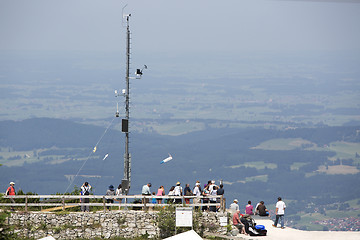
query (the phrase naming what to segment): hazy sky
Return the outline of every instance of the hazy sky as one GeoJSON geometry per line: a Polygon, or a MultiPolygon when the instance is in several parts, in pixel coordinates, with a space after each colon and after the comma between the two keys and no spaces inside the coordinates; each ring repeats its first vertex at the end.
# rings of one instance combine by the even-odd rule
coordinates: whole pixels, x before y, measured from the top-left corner
{"type": "Polygon", "coordinates": [[[360,1],[353,0],[341,1],[257,0],[229,0],[225,1],[199,0],[184,0],[180,1],[160,0],[134,0],[130,1],[108,0],[63,0],[59,1],[47,0],[0,0],[0,50],[49,50],[124,51],[125,43],[125,30],[122,26],[122,9],[126,4],[125,13],[131,13],[131,29],[133,36],[133,48],[144,53],[170,53],[168,54],[214,52],[235,53],[245,51],[306,51],[323,50],[360,51],[360,1]]]}

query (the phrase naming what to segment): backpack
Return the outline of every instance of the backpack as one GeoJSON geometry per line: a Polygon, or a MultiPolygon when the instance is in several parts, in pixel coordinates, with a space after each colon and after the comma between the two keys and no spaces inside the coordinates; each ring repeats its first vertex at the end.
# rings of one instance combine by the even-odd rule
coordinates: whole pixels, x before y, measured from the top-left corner
{"type": "Polygon", "coordinates": [[[251,236],[266,236],[267,232],[267,231],[263,225],[256,225],[255,221],[254,220],[250,215],[244,214],[245,215],[241,218],[241,222],[245,225],[245,231],[251,236]]]}
{"type": "Polygon", "coordinates": [[[14,194],[15,192],[15,188],[11,186],[7,189],[7,195],[11,195],[10,194],[13,188],[13,190],[14,194]]]}
{"type": "Polygon", "coordinates": [[[267,230],[263,229],[262,230],[258,229],[255,229],[251,227],[250,226],[248,230],[249,232],[248,234],[251,236],[266,236],[267,234],[267,230]]]}
{"type": "Polygon", "coordinates": [[[257,230],[265,230],[265,226],[263,225],[256,225],[255,228],[257,230]]]}
{"type": "Polygon", "coordinates": [[[84,187],[84,194],[82,195],[90,195],[89,190],[89,188],[88,187],[84,187]]]}

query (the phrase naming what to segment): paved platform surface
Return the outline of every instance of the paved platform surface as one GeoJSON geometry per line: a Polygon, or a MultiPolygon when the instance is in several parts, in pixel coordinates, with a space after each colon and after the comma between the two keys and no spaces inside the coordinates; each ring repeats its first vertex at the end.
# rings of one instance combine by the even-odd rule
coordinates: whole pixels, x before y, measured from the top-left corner
{"type": "Polygon", "coordinates": [[[276,240],[360,240],[360,232],[328,231],[306,231],[285,227],[284,229],[272,227],[273,221],[267,218],[261,219],[256,218],[255,220],[258,225],[264,225],[267,230],[267,236],[257,237],[251,236],[247,236],[239,233],[236,237],[232,237],[229,239],[239,239],[248,240],[253,239],[276,240]]]}

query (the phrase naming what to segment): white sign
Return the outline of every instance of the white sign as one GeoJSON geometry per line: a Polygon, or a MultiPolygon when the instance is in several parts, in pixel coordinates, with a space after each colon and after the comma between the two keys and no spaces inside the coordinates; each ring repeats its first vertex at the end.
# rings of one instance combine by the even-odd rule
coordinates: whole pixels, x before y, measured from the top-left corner
{"type": "Polygon", "coordinates": [[[190,207],[186,207],[188,208],[176,208],[176,227],[192,227],[192,208],[190,207]]]}
{"type": "Polygon", "coordinates": [[[220,226],[227,226],[228,225],[228,221],[227,217],[220,217],[220,226]]]}

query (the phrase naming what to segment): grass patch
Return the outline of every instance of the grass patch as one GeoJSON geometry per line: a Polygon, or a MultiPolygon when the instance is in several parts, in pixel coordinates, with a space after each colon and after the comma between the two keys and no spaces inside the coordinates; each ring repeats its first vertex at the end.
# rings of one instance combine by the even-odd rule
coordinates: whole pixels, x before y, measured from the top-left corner
{"type": "Polygon", "coordinates": [[[263,142],[257,146],[255,147],[250,148],[252,149],[271,150],[293,150],[299,148],[304,148],[308,149],[314,147],[315,144],[307,140],[306,140],[299,138],[276,138],[278,139],[273,139],[263,142]]]}
{"type": "MultiPolygon", "coordinates": [[[[336,152],[336,155],[332,158],[328,160],[344,159],[348,159],[350,158],[355,159],[355,155],[356,153],[360,153],[360,143],[345,142],[341,141],[337,141],[337,142],[331,142],[328,148],[331,152],[332,151],[336,152]]],[[[360,161],[359,157],[357,160],[358,164],[360,161]]]]}
{"type": "Polygon", "coordinates": [[[307,165],[309,163],[300,162],[297,162],[293,163],[290,167],[290,168],[293,172],[293,170],[298,170],[303,166],[307,165]]]}
{"type": "Polygon", "coordinates": [[[266,163],[262,161],[257,161],[255,162],[247,162],[237,165],[233,165],[228,167],[231,168],[248,167],[257,168],[255,169],[260,170],[266,168],[266,167],[270,169],[275,169],[277,168],[277,164],[273,163],[266,163]]]}
{"type": "Polygon", "coordinates": [[[357,168],[358,167],[353,166],[341,165],[331,166],[327,166],[327,167],[322,165],[321,167],[320,165],[318,171],[320,172],[324,172],[324,173],[332,175],[339,174],[356,174],[360,172],[357,168]]]}

